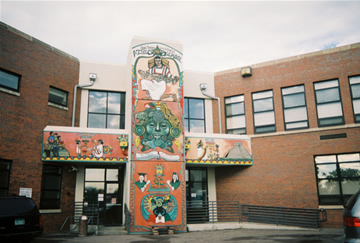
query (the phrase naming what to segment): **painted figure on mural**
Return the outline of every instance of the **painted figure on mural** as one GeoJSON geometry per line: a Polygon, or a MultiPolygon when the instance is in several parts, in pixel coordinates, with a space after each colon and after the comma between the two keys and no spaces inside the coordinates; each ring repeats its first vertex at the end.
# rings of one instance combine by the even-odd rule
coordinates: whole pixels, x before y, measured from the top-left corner
{"type": "Polygon", "coordinates": [[[102,139],[97,140],[99,141],[93,140],[92,141],[93,145],[94,145],[92,149],[91,148],[92,154],[93,156],[97,158],[99,158],[103,157],[104,154],[103,141],[102,139]]]}
{"type": "Polygon", "coordinates": [[[179,173],[173,172],[172,176],[172,180],[168,180],[167,183],[172,190],[176,190],[180,185],[180,182],[178,174],[179,173]]]}
{"type": "Polygon", "coordinates": [[[174,139],[180,136],[182,130],[179,119],[169,110],[166,103],[150,103],[145,106],[146,107],[145,111],[137,113],[135,117],[138,121],[135,127],[134,132],[138,137],[135,142],[137,148],[141,144],[142,146],[141,151],[144,152],[150,150],[154,150],[158,147],[174,154],[173,143],[180,149],[180,142],[174,139]]]}
{"type": "Polygon", "coordinates": [[[141,212],[144,219],[150,222],[160,223],[164,223],[168,221],[174,221],[176,218],[178,209],[176,201],[174,196],[170,195],[148,195],[143,198],[141,205],[141,212]]]}
{"type": "Polygon", "coordinates": [[[138,173],[139,175],[139,180],[135,182],[135,185],[143,192],[144,192],[147,186],[150,182],[150,180],[147,180],[147,178],[146,173],[138,173]]]}
{"type": "Polygon", "coordinates": [[[138,73],[142,76],[141,84],[142,90],[146,92],[146,96],[144,99],[158,100],[162,100],[168,98],[173,98],[173,101],[177,102],[177,98],[176,94],[165,94],[167,83],[176,84],[179,80],[179,76],[173,76],[170,71],[169,61],[163,58],[158,54],[161,54],[161,50],[157,47],[153,52],[158,55],[148,61],[148,71],[138,70],[138,73]]]}

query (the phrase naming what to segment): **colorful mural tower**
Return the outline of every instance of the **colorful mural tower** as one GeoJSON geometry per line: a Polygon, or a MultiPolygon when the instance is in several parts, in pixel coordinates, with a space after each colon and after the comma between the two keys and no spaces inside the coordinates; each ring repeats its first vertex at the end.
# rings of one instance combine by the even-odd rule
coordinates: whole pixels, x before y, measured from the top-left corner
{"type": "Polygon", "coordinates": [[[152,42],[135,45],[132,48],[132,137],[131,142],[132,148],[131,156],[130,205],[129,209],[131,217],[129,229],[130,233],[139,232],[148,232],[155,227],[172,227],[178,231],[186,231],[185,163],[184,153],[183,92],[183,76],[182,63],[183,55],[180,51],[167,44],[152,42]]]}

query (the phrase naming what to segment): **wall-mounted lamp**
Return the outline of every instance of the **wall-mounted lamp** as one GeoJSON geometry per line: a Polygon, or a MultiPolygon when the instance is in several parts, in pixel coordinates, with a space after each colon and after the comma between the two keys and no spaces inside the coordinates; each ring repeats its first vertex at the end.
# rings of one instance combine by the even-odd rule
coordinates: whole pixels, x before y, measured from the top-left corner
{"type": "Polygon", "coordinates": [[[252,76],[252,69],[249,65],[248,67],[245,67],[241,68],[241,76],[243,77],[247,77],[252,76]]]}
{"type": "Polygon", "coordinates": [[[205,83],[201,83],[200,85],[200,89],[201,91],[205,91],[207,87],[207,84],[205,83]]]}
{"type": "Polygon", "coordinates": [[[97,75],[96,73],[90,73],[89,76],[90,81],[95,82],[96,81],[97,75]]]}

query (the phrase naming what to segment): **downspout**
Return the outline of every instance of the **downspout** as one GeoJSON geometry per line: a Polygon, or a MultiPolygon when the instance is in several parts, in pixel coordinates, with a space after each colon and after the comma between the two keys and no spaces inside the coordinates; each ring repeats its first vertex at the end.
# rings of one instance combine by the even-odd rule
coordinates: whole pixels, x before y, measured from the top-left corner
{"type": "Polygon", "coordinates": [[[73,108],[72,119],[72,127],[76,126],[75,125],[75,118],[76,102],[77,92],[77,88],[83,88],[92,86],[96,80],[96,74],[90,73],[90,82],[91,82],[90,84],[86,84],[80,85],[79,84],[75,85],[74,90],[73,108]]]}
{"type": "Polygon", "coordinates": [[[200,85],[200,89],[203,95],[210,98],[218,101],[218,105],[219,119],[219,133],[222,134],[222,125],[221,108],[220,99],[219,97],[215,97],[210,95],[206,93],[205,92],[207,85],[208,84],[203,83],[201,84],[200,85]]]}

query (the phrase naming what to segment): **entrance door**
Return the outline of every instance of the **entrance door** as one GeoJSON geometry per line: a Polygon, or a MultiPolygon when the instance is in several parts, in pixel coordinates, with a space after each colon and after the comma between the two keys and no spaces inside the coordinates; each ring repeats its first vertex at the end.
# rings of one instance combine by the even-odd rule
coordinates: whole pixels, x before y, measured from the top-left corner
{"type": "Polygon", "coordinates": [[[122,225],[122,212],[123,204],[122,206],[123,197],[122,199],[123,189],[123,167],[114,168],[108,167],[110,168],[85,168],[85,181],[84,202],[89,204],[94,203],[99,203],[99,210],[100,224],[112,226],[115,225],[122,225]]]}
{"type": "Polygon", "coordinates": [[[187,210],[187,222],[191,223],[200,222],[204,222],[208,221],[208,199],[207,176],[207,168],[186,168],[186,188],[187,210]]]}

